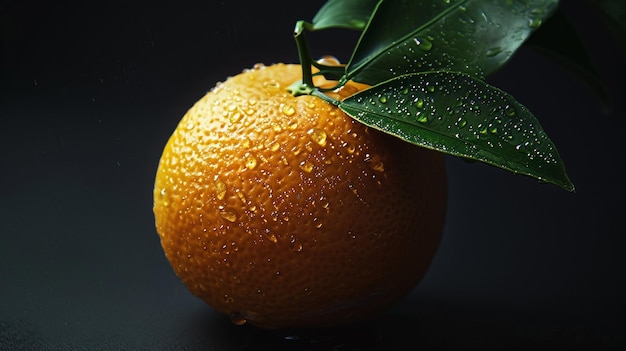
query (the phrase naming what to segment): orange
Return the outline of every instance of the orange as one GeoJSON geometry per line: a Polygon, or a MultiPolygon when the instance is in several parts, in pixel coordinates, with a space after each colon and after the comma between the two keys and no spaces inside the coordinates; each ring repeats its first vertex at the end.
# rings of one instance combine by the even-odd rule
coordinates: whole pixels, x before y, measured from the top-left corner
{"type": "MultiPolygon", "coordinates": [[[[220,83],[197,102],[184,116],[165,147],[158,167],[154,189],[154,214],[163,249],[175,272],[194,295],[239,324],[246,322],[267,329],[332,327],[364,320],[376,315],[411,291],[425,273],[439,243],[446,207],[446,175],[443,154],[415,146],[361,124],[345,114],[337,107],[313,96],[292,96],[285,88],[303,76],[299,65],[276,64],[269,66],[258,65],[220,83]]],[[[331,95],[340,100],[366,86],[350,83],[331,95]]],[[[317,85],[333,84],[316,76],[317,85]]]]}

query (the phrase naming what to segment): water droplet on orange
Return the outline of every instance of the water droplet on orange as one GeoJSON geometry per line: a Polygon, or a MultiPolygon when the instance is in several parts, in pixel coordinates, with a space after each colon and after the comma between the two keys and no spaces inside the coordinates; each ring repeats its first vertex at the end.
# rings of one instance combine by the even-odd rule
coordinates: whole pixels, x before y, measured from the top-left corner
{"type": "Polygon", "coordinates": [[[282,108],[282,112],[287,116],[291,116],[295,113],[295,109],[293,106],[289,105],[284,105],[282,108]]]}
{"type": "Polygon", "coordinates": [[[219,212],[221,217],[222,217],[228,221],[231,222],[235,222],[237,219],[237,215],[235,211],[229,208],[227,208],[220,206],[219,212]]]}
{"type": "Polygon", "coordinates": [[[225,196],[226,192],[226,185],[220,178],[216,176],[214,180],[214,183],[216,191],[216,196],[219,200],[223,200],[225,196]]]}
{"type": "Polygon", "coordinates": [[[308,173],[310,173],[313,169],[313,164],[307,161],[304,161],[299,164],[301,165],[299,165],[302,170],[308,173]]]}
{"type": "Polygon", "coordinates": [[[239,111],[235,111],[229,114],[229,119],[231,123],[235,123],[239,121],[241,119],[242,115],[239,111]]]}
{"type": "Polygon", "coordinates": [[[354,145],[349,143],[346,145],[346,149],[349,154],[353,154],[354,153],[356,149],[354,145]]]}
{"type": "Polygon", "coordinates": [[[384,165],[382,161],[380,156],[376,154],[366,154],[364,160],[369,167],[374,170],[379,172],[383,172],[384,170],[384,165]]]}
{"type": "Polygon", "coordinates": [[[253,155],[249,155],[246,159],[246,164],[245,162],[246,168],[247,168],[251,170],[255,168],[257,165],[257,160],[253,155]]]}
{"type": "Polygon", "coordinates": [[[280,144],[275,142],[276,143],[271,144],[270,149],[270,151],[274,152],[278,151],[279,147],[280,149],[280,144]]]}
{"type": "Polygon", "coordinates": [[[311,129],[306,133],[308,133],[310,138],[319,145],[321,146],[325,146],[327,142],[327,135],[324,130],[313,128],[315,129],[311,129]]]}
{"type": "Polygon", "coordinates": [[[264,236],[266,238],[272,242],[275,243],[278,241],[276,235],[272,233],[265,233],[264,236]]]}
{"type": "Polygon", "coordinates": [[[236,193],[238,197],[242,203],[246,204],[247,201],[246,200],[245,196],[242,192],[238,191],[236,193]]]}
{"type": "Polygon", "coordinates": [[[317,63],[324,65],[331,66],[336,66],[340,65],[340,61],[335,57],[331,55],[323,55],[319,60],[318,58],[317,63]]]}
{"type": "Polygon", "coordinates": [[[280,87],[280,83],[277,82],[272,80],[273,81],[267,81],[262,84],[265,84],[263,85],[272,89],[279,89],[280,87]]]}
{"type": "Polygon", "coordinates": [[[232,312],[230,315],[231,322],[236,325],[242,325],[246,323],[247,321],[246,319],[241,313],[237,312],[232,312]]]}

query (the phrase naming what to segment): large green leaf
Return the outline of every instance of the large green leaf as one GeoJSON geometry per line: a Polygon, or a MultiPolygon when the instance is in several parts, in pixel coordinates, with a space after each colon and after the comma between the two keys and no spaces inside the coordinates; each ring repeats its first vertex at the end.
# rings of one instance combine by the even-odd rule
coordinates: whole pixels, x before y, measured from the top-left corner
{"type": "Polygon", "coordinates": [[[347,78],[372,85],[399,75],[416,72],[442,70],[463,72],[482,78],[501,67],[537,27],[554,11],[558,4],[558,0],[447,0],[431,1],[409,0],[383,0],[376,8],[360,39],[346,70],[347,78]]]}
{"type": "Polygon", "coordinates": [[[367,23],[375,7],[379,0],[329,0],[319,9],[312,22],[313,26],[312,30],[318,30],[330,28],[343,28],[359,30],[363,30],[367,23]]]}
{"type": "Polygon", "coordinates": [[[508,94],[470,75],[450,72],[426,72],[401,76],[362,91],[346,99],[339,104],[340,108],[355,119],[371,127],[389,133],[414,144],[453,155],[480,161],[517,173],[528,175],[573,191],[574,187],[566,175],[564,167],[555,147],[531,112],[508,94]]]}

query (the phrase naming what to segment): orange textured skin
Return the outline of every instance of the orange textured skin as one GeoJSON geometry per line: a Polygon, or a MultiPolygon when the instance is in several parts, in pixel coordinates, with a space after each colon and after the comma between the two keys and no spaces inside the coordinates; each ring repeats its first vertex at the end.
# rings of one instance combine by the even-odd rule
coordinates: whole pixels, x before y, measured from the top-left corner
{"type": "MultiPolygon", "coordinates": [[[[174,270],[191,292],[217,310],[230,316],[236,324],[246,322],[267,329],[328,327],[360,321],[373,316],[407,294],[424,275],[439,243],[446,207],[446,176],[443,154],[414,146],[360,124],[332,105],[312,96],[293,97],[285,88],[302,77],[300,65],[277,64],[270,66],[257,66],[219,84],[188,111],[166,145],[158,168],[154,189],[154,214],[163,249],[174,270]]],[[[340,99],[355,92],[363,86],[348,84],[334,96],[340,99]]]]}

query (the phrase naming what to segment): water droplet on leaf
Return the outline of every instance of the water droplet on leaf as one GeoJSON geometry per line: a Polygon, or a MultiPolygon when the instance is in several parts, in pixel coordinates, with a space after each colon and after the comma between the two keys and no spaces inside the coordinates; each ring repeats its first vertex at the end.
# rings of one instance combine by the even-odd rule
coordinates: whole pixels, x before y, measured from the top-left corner
{"type": "Polygon", "coordinates": [[[528,26],[533,29],[539,28],[542,24],[542,19],[538,18],[531,18],[530,20],[529,18],[528,26]]]}
{"type": "Polygon", "coordinates": [[[502,52],[502,49],[499,47],[495,47],[488,49],[486,53],[486,56],[491,57],[493,57],[497,55],[502,52]]]}
{"type": "Polygon", "coordinates": [[[428,121],[427,115],[426,114],[419,111],[416,116],[416,120],[421,123],[427,123],[428,121]]]}
{"type": "Polygon", "coordinates": [[[428,40],[421,38],[414,38],[414,41],[418,48],[424,51],[428,51],[431,50],[432,46],[432,42],[431,42],[428,40]]]}
{"type": "Polygon", "coordinates": [[[505,108],[505,114],[510,117],[514,117],[516,113],[516,112],[515,108],[509,105],[508,104],[505,108]]]}

